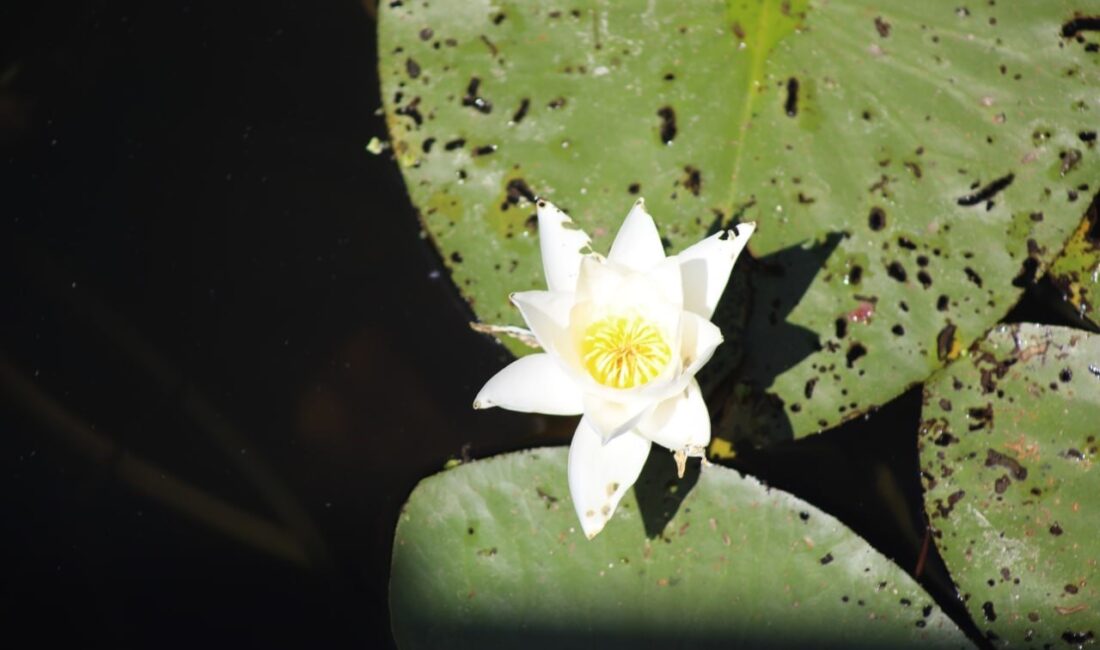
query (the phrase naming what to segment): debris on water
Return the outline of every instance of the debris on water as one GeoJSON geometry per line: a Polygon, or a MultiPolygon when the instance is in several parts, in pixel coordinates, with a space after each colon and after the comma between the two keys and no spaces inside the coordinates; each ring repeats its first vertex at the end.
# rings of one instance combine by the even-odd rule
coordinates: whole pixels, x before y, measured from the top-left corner
{"type": "Polygon", "coordinates": [[[372,137],[365,148],[366,151],[374,155],[378,155],[388,148],[388,143],[376,137],[372,137]]]}

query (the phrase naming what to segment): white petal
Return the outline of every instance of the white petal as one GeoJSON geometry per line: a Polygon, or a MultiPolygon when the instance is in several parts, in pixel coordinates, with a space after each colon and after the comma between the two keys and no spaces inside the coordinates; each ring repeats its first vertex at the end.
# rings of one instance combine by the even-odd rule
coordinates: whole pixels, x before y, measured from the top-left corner
{"type": "Polygon", "coordinates": [[[584,407],[583,396],[575,382],[564,372],[559,364],[549,354],[539,353],[523,357],[511,363],[491,378],[480,391],[474,401],[474,409],[481,409],[497,406],[514,411],[543,413],[553,415],[576,415],[582,413],[584,407]]]}
{"type": "Polygon", "coordinates": [[[645,209],[643,199],[639,198],[628,214],[611,247],[608,258],[638,271],[647,271],[665,259],[664,251],[658,231],[652,218],[645,209]]]}
{"type": "Polygon", "coordinates": [[[641,419],[647,415],[656,403],[655,401],[635,400],[613,401],[586,391],[584,395],[584,413],[591,426],[601,437],[605,441],[609,441],[623,434],[636,425],[641,419]]]}
{"type": "Polygon", "coordinates": [[[579,276],[576,285],[575,299],[578,303],[588,301],[601,305],[609,303],[617,296],[621,295],[621,287],[628,282],[631,273],[626,267],[600,258],[594,255],[582,257],[579,267],[579,276]]]}
{"type": "Polygon", "coordinates": [[[511,294],[511,300],[520,310],[522,316],[541,347],[548,352],[556,352],[568,339],[568,332],[570,313],[574,300],[573,294],[550,291],[526,291],[511,294]]]}
{"type": "Polygon", "coordinates": [[[715,350],[723,340],[721,330],[711,322],[689,311],[684,311],[681,323],[681,329],[680,352],[684,369],[684,376],[691,377],[704,365],[711,359],[715,350]]]}
{"type": "Polygon", "coordinates": [[[683,285],[681,265],[678,260],[671,258],[661,261],[643,273],[610,259],[601,260],[598,256],[590,255],[582,258],[576,293],[576,302],[590,301],[614,311],[639,309],[644,311],[653,308],[666,311],[670,309],[681,310],[683,303],[683,285]]]}
{"type": "Polygon", "coordinates": [[[692,447],[704,447],[709,444],[711,428],[710,416],[697,381],[693,378],[684,392],[664,401],[649,415],[640,421],[636,428],[637,432],[653,442],[674,451],[692,447]]]}
{"type": "Polygon", "coordinates": [[[644,285],[649,287],[649,292],[655,294],[670,305],[674,305],[678,310],[683,308],[684,294],[683,290],[684,284],[682,273],[682,266],[676,259],[666,259],[651,269],[645,275],[644,285]]]}
{"type": "Polygon", "coordinates": [[[582,418],[573,438],[568,457],[568,475],[570,490],[575,509],[585,534],[590,540],[601,531],[614,512],[623,495],[636,481],[646,461],[651,445],[649,440],[630,431],[605,444],[598,433],[587,424],[587,418],[582,418]]]}
{"type": "Polygon", "coordinates": [[[737,224],[733,230],[720,232],[693,245],[675,257],[680,260],[683,283],[684,308],[709,320],[724,290],[735,262],[755,229],[755,223],[737,224]]]}
{"type": "Polygon", "coordinates": [[[545,276],[548,288],[552,291],[574,292],[583,251],[590,245],[590,239],[584,231],[575,226],[569,216],[547,201],[541,199],[537,204],[540,247],[545,276]]]}

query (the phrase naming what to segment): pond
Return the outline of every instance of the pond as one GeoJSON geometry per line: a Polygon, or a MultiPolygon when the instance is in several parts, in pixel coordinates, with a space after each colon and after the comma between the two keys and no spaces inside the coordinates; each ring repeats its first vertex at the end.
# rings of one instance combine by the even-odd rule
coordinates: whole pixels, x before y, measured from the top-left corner
{"type": "MultiPolygon", "coordinates": [[[[375,3],[138,3],[53,10],[30,1],[4,8],[0,29],[0,158],[3,162],[5,312],[0,373],[4,431],[0,456],[8,558],[1,604],[9,625],[41,643],[130,646],[209,644],[281,647],[394,647],[387,601],[394,532],[403,505],[418,482],[452,464],[535,447],[568,445],[578,419],[470,408],[485,380],[514,358],[507,347],[468,326],[479,318],[451,279],[457,253],[445,227],[413,207],[426,197],[398,156],[366,150],[373,137],[389,143],[381,93],[375,3]]],[[[799,431],[763,448],[741,447],[729,465],[838,518],[916,580],[972,640],[985,643],[986,630],[971,620],[928,529],[916,440],[924,403],[920,387],[900,380],[880,390],[873,372],[843,385],[902,395],[856,417],[831,415],[827,432],[796,440],[813,427],[806,413],[786,413],[799,431]]],[[[799,288],[774,309],[782,322],[844,237],[840,233],[796,249],[773,237],[755,267],[775,291],[799,288]]],[[[1021,302],[999,322],[1081,326],[1051,304],[1061,285],[1036,279],[1033,265],[1021,302]]],[[[794,350],[772,350],[757,368],[763,386],[819,348],[800,338],[794,350]]],[[[793,77],[782,80],[781,116],[810,110],[818,87],[793,77]]],[[[661,146],[692,138],[685,112],[653,108],[661,146]]],[[[827,330],[859,326],[873,315],[875,301],[861,301],[847,320],[824,315],[827,330]]],[[[934,364],[957,358],[954,329],[936,327],[942,350],[925,350],[934,364]]],[[[471,86],[465,110],[483,114],[492,81],[471,86]]],[[[891,236],[895,224],[878,206],[859,219],[891,236]]],[[[531,189],[510,179],[504,198],[526,209],[531,189]]],[[[700,170],[686,167],[682,191],[699,195],[700,170]]],[[[868,262],[857,254],[844,262],[844,284],[868,262]]],[[[906,281],[887,264],[875,282],[906,281]]],[[[622,182],[623,215],[638,189],[622,182]]],[[[843,349],[850,369],[868,350],[843,349]]],[[[1093,193],[1085,189],[1076,208],[1078,221],[1093,193]]],[[[779,333],[781,343],[797,340],[797,327],[779,333]]],[[[1019,480],[1007,458],[988,456],[1019,480]]],[[[915,283],[927,260],[909,266],[915,283]]]]}

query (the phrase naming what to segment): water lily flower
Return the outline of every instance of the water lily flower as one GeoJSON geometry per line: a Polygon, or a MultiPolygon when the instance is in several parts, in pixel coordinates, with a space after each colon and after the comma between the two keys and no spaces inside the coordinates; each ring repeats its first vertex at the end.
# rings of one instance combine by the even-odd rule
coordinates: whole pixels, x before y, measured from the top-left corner
{"type": "Polygon", "coordinates": [[[722,341],[721,331],[710,320],[735,262],[756,227],[753,223],[741,224],[700,241],[678,255],[666,257],[655,223],[640,198],[629,212],[606,257],[591,251],[590,239],[567,215],[544,199],[537,202],[539,237],[547,291],[524,291],[510,295],[543,352],[521,357],[492,377],[475,397],[474,408],[500,407],[516,411],[563,415],[583,415],[572,440],[568,460],[568,479],[573,502],[584,532],[590,540],[604,528],[626,491],[636,482],[653,442],[674,451],[681,465],[686,456],[702,456],[710,438],[710,417],[695,376],[722,341]]]}

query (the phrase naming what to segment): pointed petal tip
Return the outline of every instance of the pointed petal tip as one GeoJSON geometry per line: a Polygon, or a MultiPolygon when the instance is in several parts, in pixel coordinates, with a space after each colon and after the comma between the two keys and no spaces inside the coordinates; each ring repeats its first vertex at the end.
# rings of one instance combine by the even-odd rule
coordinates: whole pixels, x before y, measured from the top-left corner
{"type": "Polygon", "coordinates": [[[625,265],[637,271],[648,271],[666,258],[658,227],[646,207],[643,198],[638,198],[626,216],[613,242],[607,258],[611,260],[625,265]]]}
{"type": "Polygon", "coordinates": [[[554,204],[548,200],[539,197],[536,202],[537,211],[541,213],[556,213],[562,215],[565,221],[571,221],[570,217],[554,204]]]}
{"type": "Polygon", "coordinates": [[[582,531],[588,540],[593,540],[605,527],[609,521],[609,517],[595,515],[591,517],[583,518],[581,522],[582,531]]]}
{"type": "Polygon", "coordinates": [[[497,407],[518,412],[541,413],[552,415],[580,415],[583,410],[582,394],[571,379],[548,353],[536,353],[524,356],[512,362],[489,379],[474,398],[474,408],[478,410],[497,407]]]}
{"type": "Polygon", "coordinates": [[[548,288],[552,291],[574,291],[582,253],[591,243],[589,236],[563,211],[546,200],[542,200],[537,203],[538,235],[544,273],[548,288]]]}
{"type": "Polygon", "coordinates": [[[757,222],[743,222],[745,223],[736,224],[732,226],[735,237],[747,237],[754,233],[757,227],[757,222]]]}

